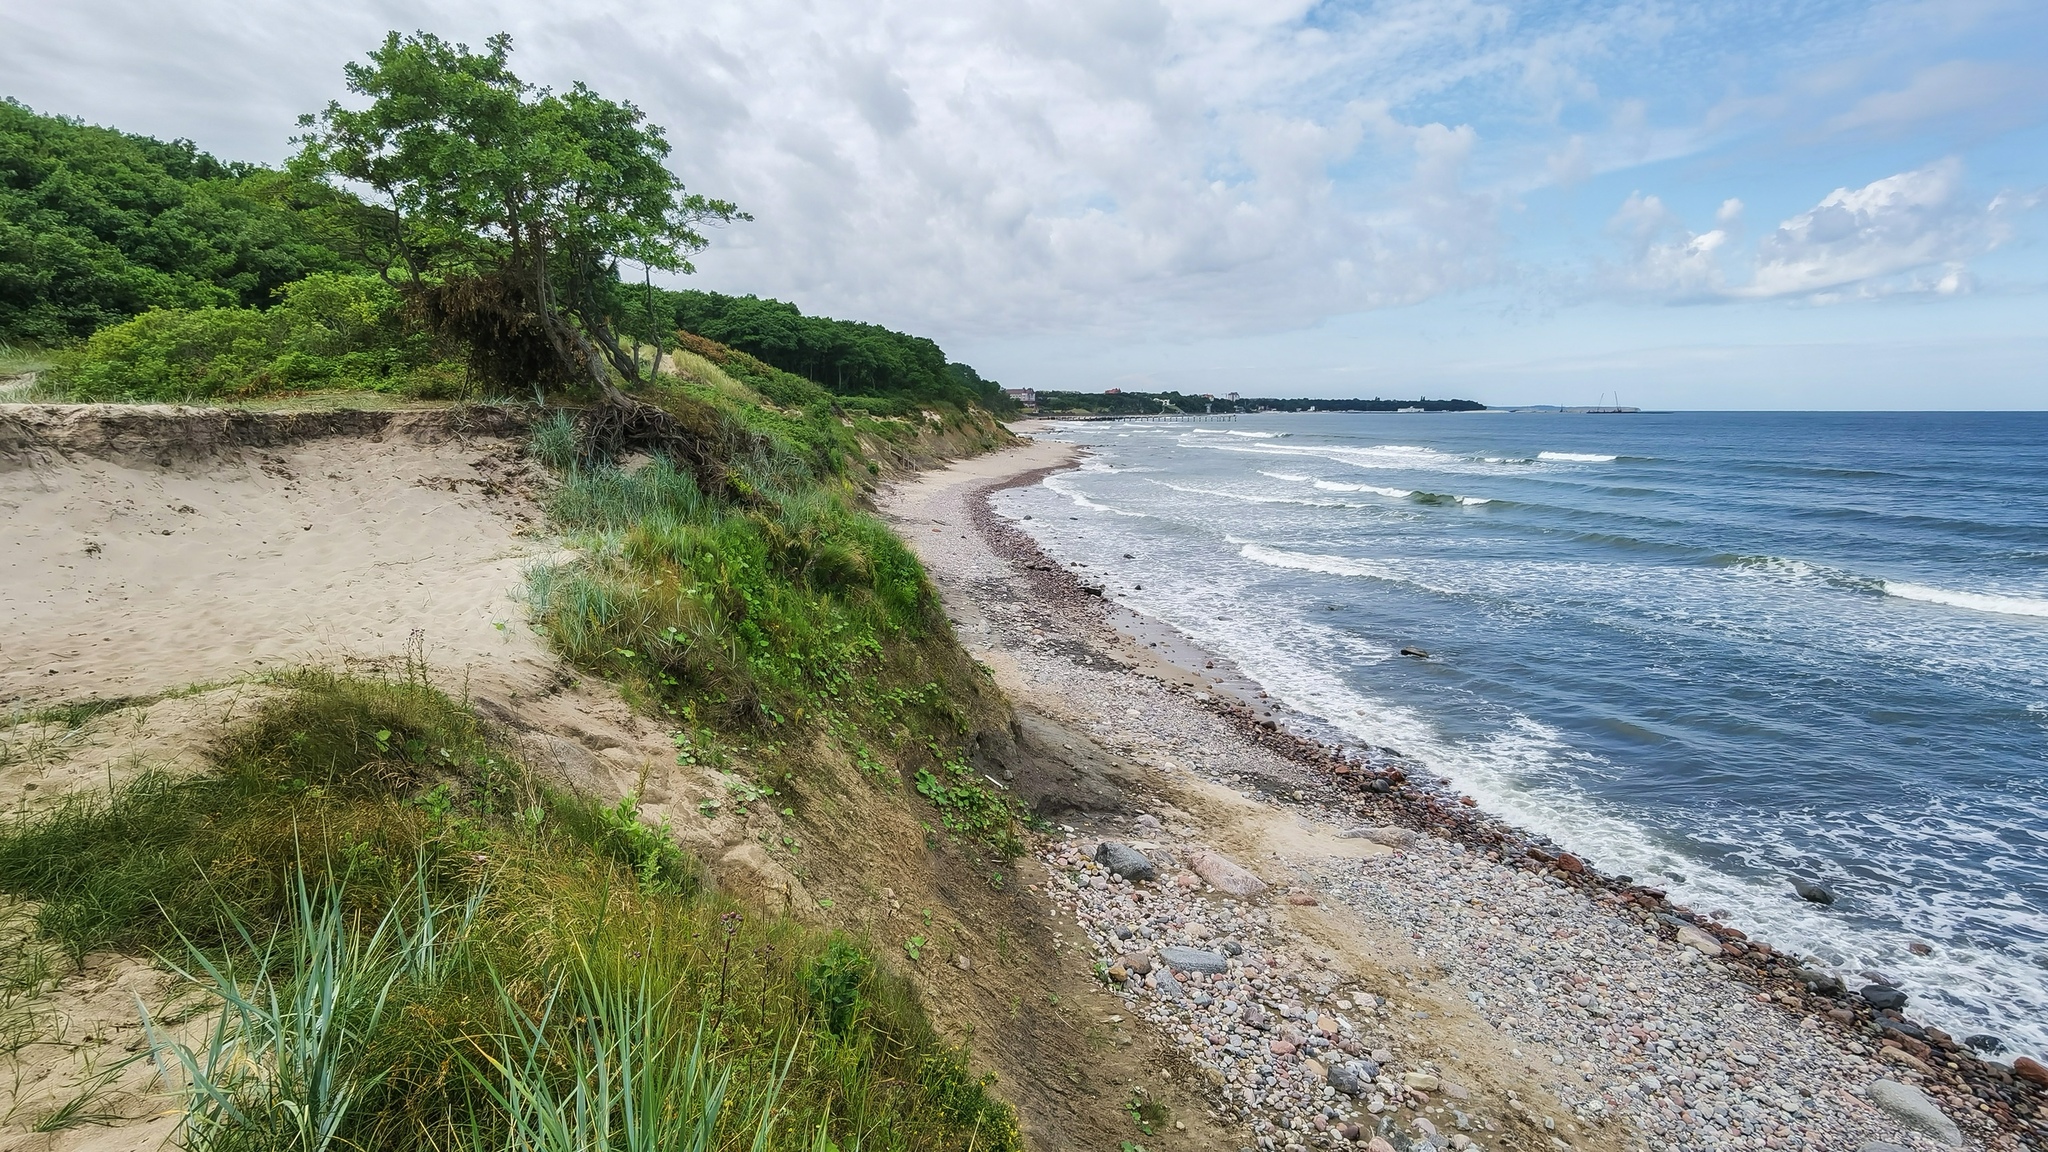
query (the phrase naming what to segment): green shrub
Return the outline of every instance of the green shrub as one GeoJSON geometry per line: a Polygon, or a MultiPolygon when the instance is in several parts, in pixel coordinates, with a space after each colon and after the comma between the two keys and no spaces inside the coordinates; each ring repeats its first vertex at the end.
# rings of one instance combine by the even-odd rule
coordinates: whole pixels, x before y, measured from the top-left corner
{"type": "Polygon", "coordinates": [[[283,299],[268,311],[248,308],[156,309],[96,332],[82,347],[60,358],[49,384],[74,399],[167,402],[249,397],[269,393],[325,389],[379,390],[429,397],[455,394],[461,387],[461,370],[439,359],[429,338],[405,329],[398,292],[375,276],[319,273],[283,287],[283,299]]]}

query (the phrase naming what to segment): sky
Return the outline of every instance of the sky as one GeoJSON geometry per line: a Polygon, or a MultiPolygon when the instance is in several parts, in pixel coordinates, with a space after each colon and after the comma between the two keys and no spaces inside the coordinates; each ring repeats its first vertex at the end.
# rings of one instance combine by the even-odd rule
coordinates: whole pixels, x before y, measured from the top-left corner
{"type": "Polygon", "coordinates": [[[0,0],[0,92],[40,109],[161,137],[186,137],[226,159],[280,161],[297,116],[346,95],[341,72],[391,29],[428,31],[475,45],[505,30],[523,78],[560,88],[578,80],[642,108],[675,146],[669,162],[692,190],[737,201],[755,220],[718,230],[688,283],[924,334],[1005,385],[1316,396],[1463,396],[1495,404],[1613,402],[1655,408],[2048,408],[2048,6],[2035,1],[1653,3],[1229,0],[749,0],[737,2],[370,0],[0,0]]]}

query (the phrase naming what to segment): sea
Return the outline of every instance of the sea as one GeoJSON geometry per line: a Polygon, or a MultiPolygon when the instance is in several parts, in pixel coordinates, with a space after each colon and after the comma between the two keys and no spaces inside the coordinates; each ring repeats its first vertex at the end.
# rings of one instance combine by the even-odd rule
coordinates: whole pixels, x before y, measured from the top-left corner
{"type": "Polygon", "coordinates": [[[1323,740],[1394,748],[1447,778],[1491,813],[1672,896],[1861,983],[1873,971],[1910,993],[1909,1013],[1954,1034],[1998,1036],[2012,1054],[2048,1055],[2048,413],[1261,414],[1228,420],[1059,422],[1044,437],[1086,447],[1080,467],[998,495],[995,504],[1059,560],[1083,564],[1109,596],[1228,658],[1323,740]],[[1791,878],[1820,882],[1838,895],[1831,907],[1799,899],[1791,878]]]}

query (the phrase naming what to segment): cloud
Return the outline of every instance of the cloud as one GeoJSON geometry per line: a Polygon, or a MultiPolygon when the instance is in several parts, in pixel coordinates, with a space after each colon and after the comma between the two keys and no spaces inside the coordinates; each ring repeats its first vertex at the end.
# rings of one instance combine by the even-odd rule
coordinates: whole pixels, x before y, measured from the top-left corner
{"type": "MultiPolygon", "coordinates": [[[[1753,279],[1736,294],[1754,297],[1790,296],[1877,282],[1889,277],[1938,264],[1955,266],[2000,244],[2009,234],[2010,198],[2000,196],[1981,206],[1962,197],[1962,164],[1952,158],[1925,167],[1883,178],[1856,189],[1838,188],[1810,210],[1785,220],[1759,243],[1753,279]]],[[[1959,282],[1945,275],[1934,284],[1959,282]]]]}
{"type": "Polygon", "coordinates": [[[1853,188],[1837,188],[1812,208],[1787,219],[1756,243],[1741,284],[1729,281],[1730,265],[1741,265],[1734,249],[1744,205],[1737,198],[1724,201],[1716,214],[1716,229],[1694,234],[1656,195],[1631,194],[1609,221],[1609,232],[1625,247],[1628,262],[1610,273],[1610,288],[1674,302],[1801,297],[1824,303],[1854,298],[1913,293],[1943,296],[1966,293],[1973,284],[1965,262],[1998,246],[2011,236],[2011,218],[2032,202],[2003,193],[1986,202],[1971,201],[1963,191],[1961,163],[1952,158],[1853,188]]]}
{"type": "MultiPolygon", "coordinates": [[[[1617,275],[1618,286],[1632,294],[1646,294],[1676,302],[1717,298],[1725,294],[1725,277],[1720,263],[1731,235],[1724,227],[1697,234],[1687,231],[1677,216],[1657,196],[1632,192],[1610,220],[1607,229],[1628,247],[1630,259],[1617,275]]],[[[1724,203],[1722,213],[1730,224],[1739,209],[1739,201],[1724,203]]]]}
{"type": "Polygon", "coordinates": [[[2041,69],[1996,62],[1953,60],[1919,70],[1903,88],[1871,93],[1825,124],[1833,132],[1871,131],[1890,134],[1960,113],[1986,111],[2002,122],[2010,112],[2032,112],[2030,106],[2048,85],[2041,69]]]}

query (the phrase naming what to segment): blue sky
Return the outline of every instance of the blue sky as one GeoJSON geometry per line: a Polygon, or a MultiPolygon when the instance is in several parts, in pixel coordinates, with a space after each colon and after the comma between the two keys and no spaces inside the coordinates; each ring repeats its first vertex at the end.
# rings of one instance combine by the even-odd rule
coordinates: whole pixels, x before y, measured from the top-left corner
{"type": "Polygon", "coordinates": [[[673,165],[695,189],[735,198],[758,219],[717,235],[694,282],[934,335],[954,355],[1011,384],[1331,395],[1465,395],[1492,402],[1591,402],[1606,394],[1643,407],[2048,407],[2048,265],[2042,250],[2048,153],[2048,7],[2038,3],[1246,3],[1239,0],[818,3],[359,3],[79,0],[0,6],[0,89],[39,108],[198,143],[232,158],[279,159],[294,116],[339,94],[340,66],[394,26],[475,41],[508,29],[522,74],[557,86],[578,79],[643,106],[677,144],[673,165]]]}

